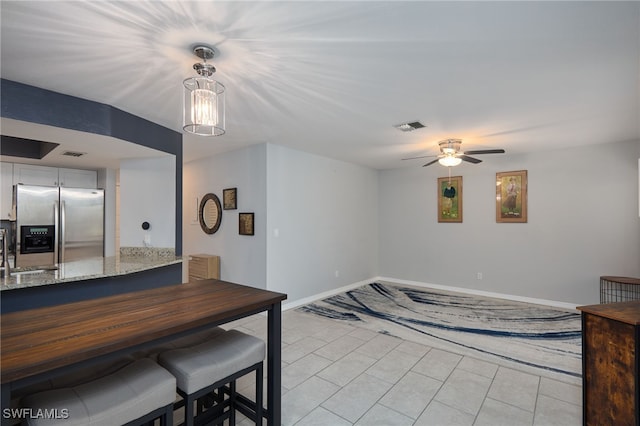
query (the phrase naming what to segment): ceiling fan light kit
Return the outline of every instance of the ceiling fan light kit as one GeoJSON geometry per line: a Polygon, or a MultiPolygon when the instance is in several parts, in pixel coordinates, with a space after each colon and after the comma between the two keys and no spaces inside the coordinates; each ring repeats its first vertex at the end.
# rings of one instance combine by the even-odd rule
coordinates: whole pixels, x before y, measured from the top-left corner
{"type": "Polygon", "coordinates": [[[199,45],[193,49],[193,53],[204,61],[192,65],[198,76],[188,78],[183,81],[183,129],[187,132],[202,136],[219,136],[225,134],[225,86],[209,77],[217,70],[212,64],[207,63],[207,59],[213,59],[214,51],[211,47],[199,45]]]}
{"type": "Polygon", "coordinates": [[[444,166],[449,167],[457,166],[457,165],[461,164],[462,160],[462,159],[453,155],[448,155],[444,157],[439,159],[438,158],[438,163],[444,166]]]}
{"type": "Polygon", "coordinates": [[[437,142],[441,153],[440,155],[429,155],[406,158],[401,159],[403,160],[407,160],[430,157],[438,157],[422,166],[425,167],[437,163],[447,167],[451,167],[456,166],[462,163],[462,161],[469,162],[473,164],[477,164],[483,161],[468,155],[505,153],[504,149],[475,150],[460,152],[462,141],[461,139],[447,139],[437,142]]]}

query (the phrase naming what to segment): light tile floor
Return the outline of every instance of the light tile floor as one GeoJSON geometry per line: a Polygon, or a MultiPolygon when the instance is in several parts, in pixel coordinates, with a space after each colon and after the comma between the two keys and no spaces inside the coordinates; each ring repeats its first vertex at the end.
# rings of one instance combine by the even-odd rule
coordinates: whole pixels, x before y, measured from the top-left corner
{"type": "MultiPolygon", "coordinates": [[[[516,426],[523,425],[546,426],[582,425],[582,394],[579,386],[519,371],[492,363],[374,332],[338,321],[291,310],[283,313],[282,336],[282,425],[306,426],[377,425],[383,426],[406,425],[425,426],[465,425],[516,426]]],[[[227,325],[266,340],[266,316],[256,315],[227,325]]],[[[251,398],[254,394],[251,376],[238,383],[239,390],[251,398]]],[[[246,418],[238,422],[243,426],[253,424],[246,418]]]]}

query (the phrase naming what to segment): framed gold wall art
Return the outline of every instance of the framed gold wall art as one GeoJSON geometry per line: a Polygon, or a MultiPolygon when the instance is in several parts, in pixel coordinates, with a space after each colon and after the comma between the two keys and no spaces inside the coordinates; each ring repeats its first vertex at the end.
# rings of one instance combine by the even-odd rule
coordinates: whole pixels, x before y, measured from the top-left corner
{"type": "Polygon", "coordinates": [[[224,210],[233,210],[237,209],[237,188],[228,188],[223,190],[223,206],[224,210]]]}
{"type": "Polygon", "coordinates": [[[239,235],[254,235],[254,213],[239,213],[239,235]]]}
{"type": "Polygon", "coordinates": [[[462,176],[450,177],[438,178],[438,222],[447,223],[447,222],[456,223],[461,223],[463,219],[462,188],[462,176]]]}
{"type": "Polygon", "coordinates": [[[503,172],[496,173],[496,222],[501,223],[527,223],[527,170],[503,172]]]}

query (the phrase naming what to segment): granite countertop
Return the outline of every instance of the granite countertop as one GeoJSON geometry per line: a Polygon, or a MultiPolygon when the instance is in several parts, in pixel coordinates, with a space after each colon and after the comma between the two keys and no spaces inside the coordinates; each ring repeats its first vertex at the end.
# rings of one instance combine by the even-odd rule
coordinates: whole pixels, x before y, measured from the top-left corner
{"type": "Polygon", "coordinates": [[[161,252],[135,248],[135,250],[121,250],[120,255],[109,257],[99,257],[57,264],[57,269],[31,268],[20,268],[21,273],[12,273],[10,277],[0,278],[0,291],[5,291],[22,288],[26,288],[99,278],[123,275],[183,262],[182,258],[166,251],[161,252]],[[30,272],[35,269],[42,272],[30,272]]]}

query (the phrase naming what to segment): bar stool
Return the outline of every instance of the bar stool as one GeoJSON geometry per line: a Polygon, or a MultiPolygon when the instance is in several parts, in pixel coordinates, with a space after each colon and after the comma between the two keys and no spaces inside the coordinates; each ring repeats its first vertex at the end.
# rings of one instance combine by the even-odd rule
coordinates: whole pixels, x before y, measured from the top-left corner
{"type": "Polygon", "coordinates": [[[134,362],[137,358],[128,355],[123,357],[102,362],[87,367],[76,369],[63,375],[54,377],[41,382],[38,382],[16,390],[12,392],[12,396],[11,407],[17,409],[21,407],[21,402],[24,397],[51,390],[62,388],[69,388],[86,383],[92,380],[109,375],[134,362]]]}
{"type": "Polygon", "coordinates": [[[102,426],[125,425],[142,425],[159,417],[162,426],[171,426],[173,422],[173,407],[176,383],[175,377],[150,359],[140,359],[111,374],[77,386],[46,391],[25,397],[22,402],[24,408],[31,408],[31,413],[45,413],[43,416],[32,416],[26,420],[28,425],[102,426]]]}
{"type": "Polygon", "coordinates": [[[66,374],[13,391],[12,396],[11,407],[16,409],[20,407],[20,401],[23,397],[49,390],[61,388],[70,388],[113,373],[136,360],[143,358],[149,358],[157,362],[157,358],[159,354],[166,351],[195,345],[214,338],[218,334],[222,333],[226,330],[220,327],[211,327],[202,331],[179,338],[167,341],[145,349],[130,353],[124,357],[92,365],[84,368],[76,369],[66,374]]]}
{"type": "Polygon", "coordinates": [[[189,347],[214,339],[217,336],[225,332],[223,328],[215,326],[204,330],[175,339],[167,341],[133,353],[131,355],[134,359],[145,358],[149,358],[157,362],[160,354],[167,351],[177,349],[189,347]]]}
{"type": "Polygon", "coordinates": [[[158,362],[176,377],[178,394],[183,398],[185,410],[185,426],[194,425],[194,403],[217,390],[218,394],[213,407],[203,413],[198,408],[198,417],[203,416],[217,424],[229,418],[231,426],[235,424],[235,410],[237,409],[254,420],[256,424],[262,425],[263,407],[262,385],[263,381],[263,361],[265,357],[265,343],[260,339],[235,330],[229,330],[219,335],[213,340],[195,346],[167,351],[159,355],[158,362]],[[235,380],[253,371],[256,373],[256,391],[255,404],[236,394],[235,380]],[[225,400],[224,394],[228,394],[229,398],[225,400]]]}

